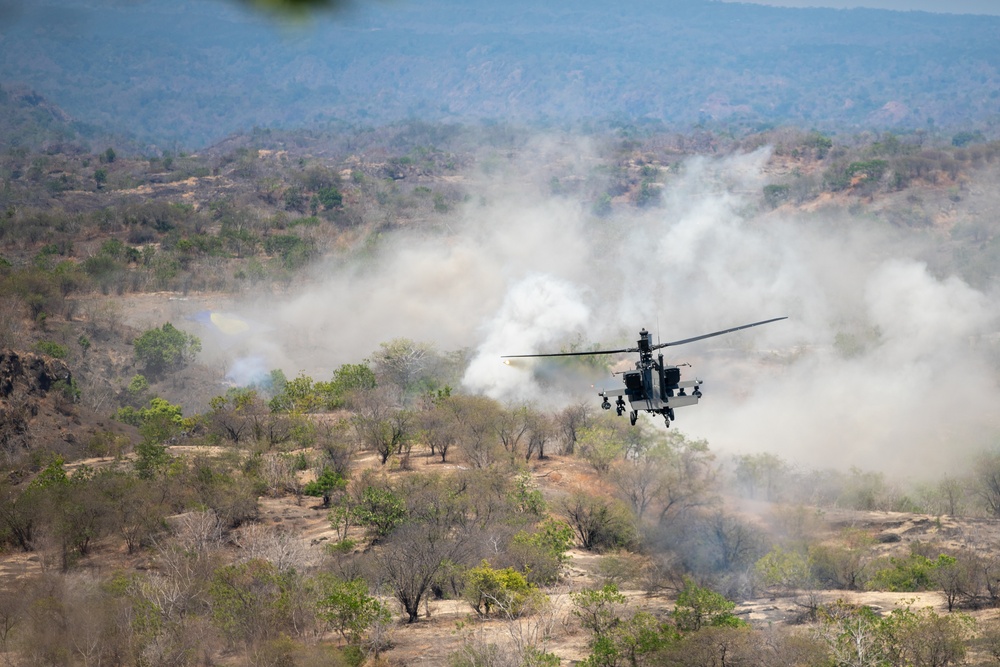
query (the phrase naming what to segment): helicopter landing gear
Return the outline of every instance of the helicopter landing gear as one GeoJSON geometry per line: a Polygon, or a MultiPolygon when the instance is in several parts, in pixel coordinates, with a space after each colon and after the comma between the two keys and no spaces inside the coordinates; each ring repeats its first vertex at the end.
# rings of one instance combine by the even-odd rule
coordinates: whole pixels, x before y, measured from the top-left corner
{"type": "Polygon", "coordinates": [[[622,416],[625,411],[625,402],[623,398],[619,396],[616,402],[616,411],[618,416],[622,416]]]}
{"type": "Polygon", "coordinates": [[[663,414],[665,422],[665,426],[669,429],[671,421],[675,419],[674,412],[672,408],[666,408],[663,414]]]}
{"type": "Polygon", "coordinates": [[[638,414],[638,410],[634,410],[630,412],[629,416],[631,425],[635,425],[637,421],[638,414]]]}

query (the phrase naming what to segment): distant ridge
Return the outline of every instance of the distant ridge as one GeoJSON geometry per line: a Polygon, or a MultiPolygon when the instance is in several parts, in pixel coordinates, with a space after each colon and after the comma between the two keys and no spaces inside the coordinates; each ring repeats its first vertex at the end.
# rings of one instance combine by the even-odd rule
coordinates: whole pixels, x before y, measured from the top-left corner
{"type": "Polygon", "coordinates": [[[337,121],[372,125],[410,118],[440,121],[496,120],[557,125],[608,120],[684,130],[697,124],[750,129],[791,123],[829,132],[880,129],[989,128],[1000,119],[1000,18],[876,10],[792,9],[704,0],[609,3],[584,0],[562,6],[517,0],[500,5],[479,0],[375,3],[298,27],[278,24],[228,2],[148,0],[137,4],[95,0],[83,8],[63,0],[42,0],[24,9],[0,39],[0,85],[28,85],[77,118],[160,145],[204,146],[236,131],[260,127],[298,127],[337,121]]]}

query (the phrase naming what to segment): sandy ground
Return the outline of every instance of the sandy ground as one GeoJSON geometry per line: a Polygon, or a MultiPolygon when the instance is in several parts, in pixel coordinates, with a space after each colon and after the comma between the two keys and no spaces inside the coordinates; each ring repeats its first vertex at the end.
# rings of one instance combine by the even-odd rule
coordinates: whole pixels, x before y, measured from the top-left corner
{"type": "MultiPolygon", "coordinates": [[[[603,556],[574,548],[558,585],[546,591],[551,601],[550,612],[515,622],[478,620],[466,602],[451,600],[428,600],[419,621],[410,625],[398,620],[392,629],[394,647],[387,653],[393,664],[415,667],[447,664],[448,656],[460,648],[464,637],[473,636],[488,641],[504,642],[516,639],[539,644],[569,664],[586,658],[588,634],[580,629],[573,614],[570,593],[600,583],[596,571],[603,556]]],[[[986,519],[961,519],[897,513],[836,510],[808,510],[815,520],[814,539],[831,538],[847,527],[859,528],[876,537],[879,554],[909,554],[910,544],[916,541],[988,551],[1000,543],[1000,522],[986,519]]],[[[838,600],[869,605],[881,612],[889,612],[898,605],[933,608],[942,614],[947,610],[943,595],[935,592],[909,593],[823,591],[808,595],[757,598],[740,603],[735,612],[757,627],[799,623],[809,602],[830,603],[838,600]]],[[[282,530],[294,536],[305,566],[330,567],[324,547],[337,537],[318,498],[285,496],[260,498],[261,528],[282,530]]],[[[595,484],[592,469],[584,462],[572,457],[557,456],[532,464],[531,474],[550,502],[580,486],[595,484]]],[[[128,558],[121,545],[100,545],[77,566],[105,573],[117,567],[135,567],[152,557],[147,553],[128,558]]],[[[0,557],[0,582],[40,572],[45,564],[40,554],[9,551],[0,557]]],[[[671,595],[649,595],[626,584],[624,590],[634,606],[664,616],[674,608],[671,595]]],[[[422,455],[413,457],[412,467],[419,471],[449,474],[461,467],[422,455]]],[[[740,503],[740,510],[757,519],[764,526],[774,521],[775,508],[765,503],[740,503]]],[[[173,455],[220,455],[227,448],[176,446],[170,448],[173,455]]],[[[91,459],[75,462],[69,467],[110,465],[111,459],[91,459]]],[[[375,457],[367,453],[356,461],[357,469],[378,466],[375,457]]],[[[977,618],[997,618],[997,610],[976,611],[977,618]]],[[[237,538],[228,546],[235,552],[244,547],[237,538]]]]}

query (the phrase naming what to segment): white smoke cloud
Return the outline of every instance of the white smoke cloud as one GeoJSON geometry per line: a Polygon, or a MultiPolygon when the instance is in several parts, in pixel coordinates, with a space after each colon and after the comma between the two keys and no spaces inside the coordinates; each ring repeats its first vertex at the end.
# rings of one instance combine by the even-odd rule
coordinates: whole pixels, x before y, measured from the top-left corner
{"type": "MultiPolygon", "coordinates": [[[[663,340],[673,340],[785,314],[789,320],[667,351],[672,362],[693,362],[684,374],[705,380],[703,404],[678,411],[679,426],[693,437],[706,437],[717,452],[771,451],[805,465],[862,466],[903,473],[930,468],[936,475],[993,439],[1000,428],[995,408],[1000,402],[990,340],[1000,314],[997,302],[954,277],[935,277],[906,244],[850,221],[757,212],[755,203],[766,180],[767,148],[743,156],[691,159],[666,180],[662,206],[638,211],[621,205],[612,219],[594,219],[585,203],[544,192],[549,180],[531,172],[530,162],[513,163],[470,184],[470,202],[447,234],[389,234],[368,263],[329,268],[310,288],[245,309],[250,317],[271,324],[267,332],[241,343],[241,356],[258,355],[290,374],[302,370],[325,379],[338,365],[363,359],[385,341],[398,336],[435,344],[439,350],[473,349],[464,388],[505,400],[537,401],[550,396],[525,367],[500,365],[499,355],[558,351],[570,340],[616,346],[632,344],[643,326],[663,340]]],[[[584,166],[588,164],[587,145],[549,143],[526,152],[584,166]]],[[[576,399],[597,399],[588,383],[581,382],[576,399]]]]}
{"type": "Polygon", "coordinates": [[[587,324],[590,312],[588,307],[582,303],[578,288],[567,282],[549,275],[534,274],[527,277],[511,287],[498,313],[485,327],[486,333],[482,343],[470,362],[462,382],[467,389],[501,400],[539,400],[544,396],[532,379],[532,362],[526,361],[502,364],[499,357],[505,354],[531,354],[559,350],[568,332],[578,331],[587,324]]]}

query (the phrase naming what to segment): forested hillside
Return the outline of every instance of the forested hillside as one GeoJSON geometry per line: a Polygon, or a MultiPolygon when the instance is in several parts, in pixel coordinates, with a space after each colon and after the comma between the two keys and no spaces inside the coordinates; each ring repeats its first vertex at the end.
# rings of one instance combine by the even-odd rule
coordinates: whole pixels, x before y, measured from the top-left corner
{"type": "Polygon", "coordinates": [[[11,664],[232,665],[661,665],[990,664],[997,652],[998,458],[993,448],[998,355],[994,306],[998,229],[994,220],[1000,146],[980,132],[835,135],[785,128],[750,134],[637,132],[539,133],[516,125],[401,123],[358,130],[258,131],[233,136],[205,151],[141,153],[74,129],[43,97],[6,98],[25,144],[0,156],[0,653],[11,664]],[[707,375],[703,405],[686,409],[670,430],[643,415],[637,426],[599,407],[591,380],[621,366],[616,359],[507,369],[498,354],[584,347],[631,336],[663,309],[678,337],[770,315],[790,315],[787,326],[687,352],[707,375]]]}
{"type": "Polygon", "coordinates": [[[687,129],[696,124],[737,131],[790,123],[827,132],[866,129],[990,129],[996,122],[1000,74],[995,45],[1000,41],[1000,18],[868,10],[801,10],[699,0],[634,0],[625,3],[579,2],[559,7],[534,3],[434,2],[364,3],[348,11],[296,24],[276,23],[226,2],[75,3],[47,0],[22,5],[0,29],[0,84],[29,86],[77,118],[169,151],[202,146],[251,127],[294,127],[337,120],[352,125],[379,124],[412,118],[437,121],[510,121],[554,126],[649,125],[656,128],[687,129]]]}

